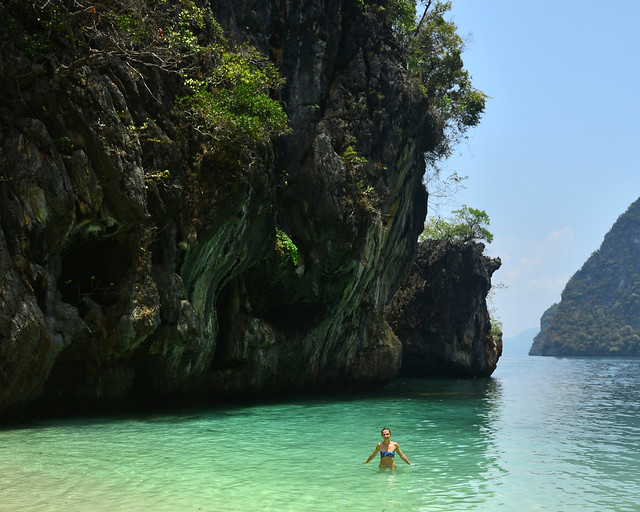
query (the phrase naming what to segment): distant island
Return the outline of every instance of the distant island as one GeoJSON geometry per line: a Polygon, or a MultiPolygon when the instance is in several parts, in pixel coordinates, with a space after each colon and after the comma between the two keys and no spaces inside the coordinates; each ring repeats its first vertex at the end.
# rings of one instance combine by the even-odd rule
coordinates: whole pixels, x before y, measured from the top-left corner
{"type": "Polygon", "coordinates": [[[567,283],[559,303],[552,305],[541,317],[541,332],[535,337],[529,354],[548,356],[640,356],[640,202],[639,198],[617,220],[605,237],[600,249],[593,253],[583,266],[567,283]]]}
{"type": "Polygon", "coordinates": [[[538,327],[533,327],[512,336],[503,337],[503,347],[502,356],[527,356],[528,354],[533,340],[540,330],[538,327]]]}

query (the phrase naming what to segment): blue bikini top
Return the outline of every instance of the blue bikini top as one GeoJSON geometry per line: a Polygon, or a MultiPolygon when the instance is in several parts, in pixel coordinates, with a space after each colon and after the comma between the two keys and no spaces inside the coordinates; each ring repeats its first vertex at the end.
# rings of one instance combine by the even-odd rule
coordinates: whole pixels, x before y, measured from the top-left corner
{"type": "Polygon", "coordinates": [[[383,457],[395,457],[395,450],[393,451],[380,451],[380,456],[383,457]]]}

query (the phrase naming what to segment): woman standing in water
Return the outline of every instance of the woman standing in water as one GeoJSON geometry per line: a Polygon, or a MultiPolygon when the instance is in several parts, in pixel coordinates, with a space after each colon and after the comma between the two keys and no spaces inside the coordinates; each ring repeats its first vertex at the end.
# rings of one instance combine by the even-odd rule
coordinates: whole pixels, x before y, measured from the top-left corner
{"type": "Polygon", "coordinates": [[[398,443],[390,440],[391,434],[389,428],[382,428],[381,435],[384,441],[378,443],[374,451],[364,463],[368,463],[375,457],[376,453],[380,452],[380,463],[379,467],[389,467],[393,469],[395,468],[395,454],[397,452],[404,462],[410,465],[412,464],[410,462],[400,449],[398,443]]]}

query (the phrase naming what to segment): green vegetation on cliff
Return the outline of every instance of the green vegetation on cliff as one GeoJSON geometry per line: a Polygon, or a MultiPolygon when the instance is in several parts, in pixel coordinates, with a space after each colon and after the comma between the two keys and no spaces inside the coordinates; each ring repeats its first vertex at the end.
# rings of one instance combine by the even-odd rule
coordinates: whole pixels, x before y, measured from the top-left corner
{"type": "MultiPolygon", "coordinates": [[[[419,238],[420,246],[438,244],[444,247],[469,246],[475,246],[483,253],[484,245],[480,242],[485,241],[490,244],[493,240],[493,235],[488,229],[490,219],[487,213],[483,210],[472,208],[463,204],[460,209],[452,211],[453,216],[449,218],[436,217],[429,220],[425,225],[425,229],[419,238]]],[[[503,326],[496,313],[495,308],[486,306],[489,313],[490,323],[486,336],[490,343],[501,344],[503,326]]],[[[491,292],[496,288],[492,288],[487,296],[488,299],[491,292]]]]}
{"type": "Polygon", "coordinates": [[[431,99],[439,114],[445,121],[445,131],[447,135],[433,153],[436,158],[449,157],[452,148],[464,135],[468,128],[475,126],[479,123],[484,110],[487,97],[483,92],[473,87],[470,74],[464,67],[462,56],[464,41],[457,32],[457,26],[451,21],[446,21],[445,16],[451,8],[451,1],[436,2],[433,6],[428,2],[423,16],[408,41],[408,66],[410,71],[420,78],[427,96],[431,99]]]}
{"type": "Polygon", "coordinates": [[[567,356],[571,355],[618,356],[640,356],[640,259],[638,255],[640,248],[640,199],[632,204],[624,214],[619,217],[605,238],[601,246],[570,279],[563,292],[561,302],[552,306],[541,318],[541,331],[535,338],[530,351],[531,355],[567,356]]]}
{"type": "MultiPolygon", "coordinates": [[[[129,72],[139,75],[147,89],[146,78],[152,70],[175,75],[182,84],[182,90],[175,95],[173,108],[176,114],[187,118],[199,132],[210,137],[210,149],[222,164],[235,166],[246,165],[260,146],[288,130],[287,117],[280,103],[269,96],[282,87],[284,82],[273,64],[250,45],[230,45],[207,3],[188,0],[114,0],[109,2],[52,0],[37,0],[29,7],[17,0],[6,0],[0,7],[1,22],[16,46],[31,56],[42,74],[47,66],[54,66],[55,81],[81,71],[83,67],[101,67],[116,59],[124,61],[129,72]]],[[[142,133],[146,126],[136,127],[142,133]]]]}
{"type": "Polygon", "coordinates": [[[432,163],[440,159],[450,156],[452,148],[459,142],[469,128],[478,125],[485,108],[487,95],[473,86],[470,74],[464,67],[462,56],[465,46],[454,22],[445,18],[451,8],[451,1],[386,0],[371,3],[371,8],[386,10],[393,21],[397,33],[402,43],[407,61],[407,67],[411,74],[419,79],[423,92],[429,99],[443,125],[445,135],[435,149],[427,153],[427,157],[432,163]],[[418,8],[422,9],[422,14],[417,18],[418,8]]]}
{"type": "Polygon", "coordinates": [[[441,218],[433,218],[428,221],[420,238],[423,241],[428,239],[443,240],[450,242],[468,243],[478,241],[485,241],[489,243],[493,242],[493,235],[486,227],[491,223],[488,214],[483,210],[473,208],[463,205],[460,209],[452,211],[454,215],[451,219],[441,218]]]}

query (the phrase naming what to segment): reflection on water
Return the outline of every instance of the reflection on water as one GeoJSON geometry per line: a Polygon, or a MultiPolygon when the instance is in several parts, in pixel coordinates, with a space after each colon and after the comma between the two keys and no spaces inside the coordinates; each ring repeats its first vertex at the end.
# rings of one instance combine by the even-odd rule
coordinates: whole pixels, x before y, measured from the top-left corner
{"type": "Polygon", "coordinates": [[[138,417],[42,421],[22,428],[0,430],[0,511],[110,510],[208,511],[324,511],[328,510],[449,511],[578,510],[582,512],[635,510],[640,497],[636,476],[640,471],[640,359],[562,359],[515,357],[502,359],[494,378],[471,380],[398,380],[376,393],[217,409],[138,417]],[[397,460],[397,471],[380,471],[376,463],[362,464],[378,442],[381,428],[387,426],[413,465],[397,460]]]}

